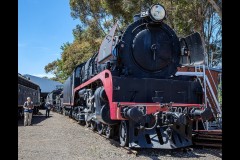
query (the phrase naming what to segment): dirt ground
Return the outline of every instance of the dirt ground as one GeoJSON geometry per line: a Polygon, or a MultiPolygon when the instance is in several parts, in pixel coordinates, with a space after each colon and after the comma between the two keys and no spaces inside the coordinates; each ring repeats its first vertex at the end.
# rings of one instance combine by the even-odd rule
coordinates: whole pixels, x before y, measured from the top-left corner
{"type": "Polygon", "coordinates": [[[51,111],[49,118],[45,118],[45,110],[40,110],[40,115],[33,115],[32,126],[23,126],[23,120],[19,120],[18,125],[18,159],[22,160],[89,160],[103,159],[116,160],[127,160],[131,159],[150,160],[155,160],[162,159],[160,160],[189,159],[200,159],[204,160],[211,159],[222,159],[222,149],[204,148],[199,148],[191,147],[191,151],[183,152],[181,149],[173,150],[145,149],[138,149],[133,153],[127,149],[120,147],[116,141],[107,139],[105,137],[98,134],[85,127],[80,125],[75,121],[67,117],[51,111]]]}

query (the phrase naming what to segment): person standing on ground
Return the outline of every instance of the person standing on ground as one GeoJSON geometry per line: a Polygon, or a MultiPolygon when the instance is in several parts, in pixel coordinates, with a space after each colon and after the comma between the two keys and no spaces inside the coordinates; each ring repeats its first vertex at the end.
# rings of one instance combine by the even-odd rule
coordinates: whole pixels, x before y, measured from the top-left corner
{"type": "Polygon", "coordinates": [[[48,101],[45,105],[46,111],[46,117],[49,117],[50,109],[51,109],[51,105],[48,101]]]}
{"type": "Polygon", "coordinates": [[[34,106],[33,107],[33,102],[32,102],[30,97],[27,97],[27,102],[26,100],[23,106],[24,110],[24,126],[29,125],[31,125],[32,119],[32,114],[34,106]]]}

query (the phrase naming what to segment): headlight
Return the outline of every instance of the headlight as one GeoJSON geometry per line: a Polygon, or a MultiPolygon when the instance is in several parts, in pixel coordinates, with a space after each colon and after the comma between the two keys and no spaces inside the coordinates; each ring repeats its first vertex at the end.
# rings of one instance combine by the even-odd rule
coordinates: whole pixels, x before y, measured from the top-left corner
{"type": "Polygon", "coordinates": [[[150,16],[153,21],[159,21],[163,20],[166,14],[164,7],[159,4],[158,4],[151,6],[150,11],[150,16]]]}

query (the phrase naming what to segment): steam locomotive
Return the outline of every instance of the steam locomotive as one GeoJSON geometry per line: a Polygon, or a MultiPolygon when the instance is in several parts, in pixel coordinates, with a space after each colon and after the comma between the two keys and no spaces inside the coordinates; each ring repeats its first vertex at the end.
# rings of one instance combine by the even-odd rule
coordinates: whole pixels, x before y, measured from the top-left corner
{"type": "Polygon", "coordinates": [[[166,16],[166,12],[163,6],[159,4],[154,4],[149,8],[134,16],[134,22],[127,26],[124,32],[119,31],[117,22],[113,27],[103,41],[98,52],[93,55],[90,59],[76,67],[70,77],[65,81],[63,91],[63,101],[61,111],[66,115],[73,118],[101,134],[105,134],[107,138],[118,137],[121,146],[125,146],[137,148],[154,148],[173,149],[192,145],[192,134],[193,120],[197,118],[207,116],[208,110],[203,108],[202,103],[203,94],[200,83],[192,77],[186,76],[175,76],[178,67],[203,63],[204,56],[202,42],[199,33],[194,33],[184,38],[179,38],[175,33],[164,21],[166,16]]]}
{"type": "Polygon", "coordinates": [[[48,94],[45,101],[48,102],[49,102],[49,103],[52,107],[53,111],[61,112],[61,110],[59,110],[62,105],[62,100],[63,96],[62,92],[62,88],[58,88],[54,90],[49,93],[48,94]]]}

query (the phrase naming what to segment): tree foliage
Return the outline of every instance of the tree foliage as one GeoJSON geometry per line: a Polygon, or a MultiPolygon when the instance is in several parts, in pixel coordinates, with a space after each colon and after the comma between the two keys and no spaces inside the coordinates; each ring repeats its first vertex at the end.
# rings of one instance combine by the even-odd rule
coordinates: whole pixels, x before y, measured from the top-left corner
{"type": "Polygon", "coordinates": [[[221,30],[222,32],[221,23],[221,0],[97,0],[70,0],[69,2],[71,10],[71,16],[75,19],[80,19],[80,24],[76,26],[73,30],[74,39],[73,43],[66,43],[61,46],[62,51],[61,58],[54,61],[45,66],[45,72],[51,72],[56,76],[55,79],[63,82],[72,72],[75,66],[86,60],[96,52],[98,51],[102,39],[117,20],[120,22],[120,29],[124,29],[127,25],[133,21],[133,17],[134,15],[156,3],[160,3],[165,7],[167,14],[165,22],[174,29],[178,36],[183,37],[188,35],[194,32],[198,32],[202,35],[202,39],[205,45],[206,59],[209,64],[214,66],[221,62],[221,30]]]}

